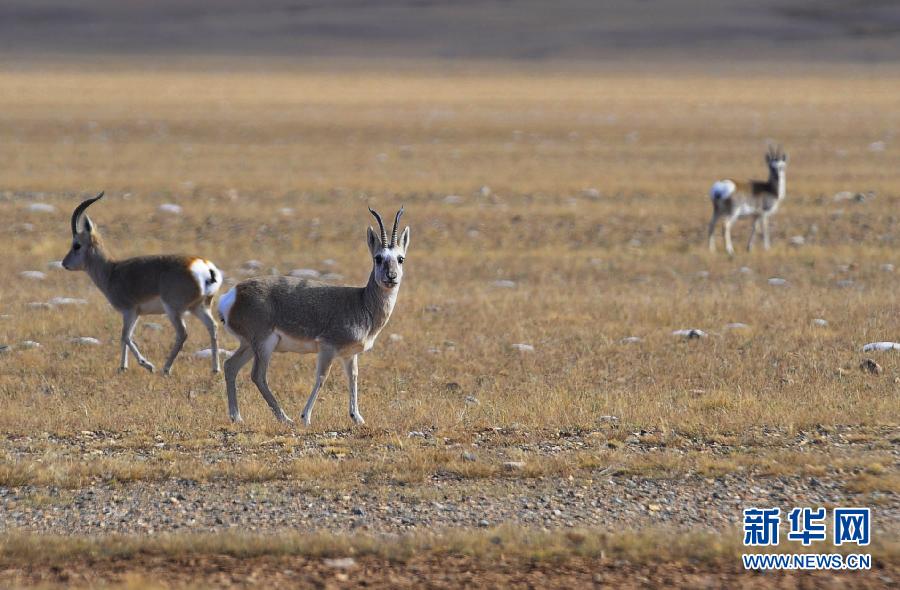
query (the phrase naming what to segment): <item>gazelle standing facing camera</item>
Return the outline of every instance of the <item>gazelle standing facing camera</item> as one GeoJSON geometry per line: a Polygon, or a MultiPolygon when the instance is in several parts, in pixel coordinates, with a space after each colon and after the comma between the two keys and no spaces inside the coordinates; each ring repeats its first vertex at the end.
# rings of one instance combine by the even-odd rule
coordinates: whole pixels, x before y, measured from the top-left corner
{"type": "Polygon", "coordinates": [[[97,197],[83,201],[74,211],[71,220],[72,246],[62,263],[67,270],[85,270],[110,303],[123,317],[120,372],[127,369],[129,349],[141,366],[153,373],[155,366],[143,357],[133,340],[133,333],[139,316],[150,314],[166,314],[176,330],[176,339],[164,367],[164,373],[168,374],[187,337],[183,315],[189,311],[202,321],[207,328],[211,340],[213,373],[219,372],[217,329],[210,310],[213,296],[222,284],[222,274],[210,261],[197,257],[164,255],[144,256],[113,261],[108,255],[98,230],[84,211],[103,196],[102,191],[97,197]]]}
{"type": "Polygon", "coordinates": [[[403,264],[410,240],[410,230],[407,226],[398,238],[398,225],[403,209],[397,212],[389,242],[381,216],[370,208],[379,225],[380,236],[368,227],[367,241],[373,264],[367,285],[363,287],[334,286],[311,280],[288,276],[276,276],[253,278],[239,283],[221,298],[218,307],[220,317],[229,331],[240,339],[240,346],[225,363],[225,376],[229,415],[232,421],[241,422],[237,401],[236,377],[243,366],[253,358],[251,378],[278,420],[288,423],[293,422],[283,411],[267,383],[267,372],[272,354],[278,352],[317,353],[315,382],[301,417],[305,425],[309,425],[315,401],[335,358],[341,359],[349,384],[349,414],[354,423],[363,424],[364,420],[359,411],[357,387],[358,355],[371,349],[378,335],[388,322],[396,301],[403,274],[403,264]]]}
{"type": "Polygon", "coordinates": [[[769,226],[768,218],[777,211],[786,194],[786,175],[787,156],[780,147],[776,150],[770,146],[765,158],[770,177],[765,181],[753,180],[743,183],[736,183],[728,178],[714,182],[709,193],[714,208],[708,231],[708,240],[710,252],[715,252],[715,241],[714,232],[719,219],[724,217],[723,230],[726,250],[730,256],[734,254],[731,233],[732,224],[742,217],[752,217],[753,221],[747,247],[748,251],[752,250],[753,242],[758,226],[761,226],[764,248],[768,250],[770,246],[769,226]]]}

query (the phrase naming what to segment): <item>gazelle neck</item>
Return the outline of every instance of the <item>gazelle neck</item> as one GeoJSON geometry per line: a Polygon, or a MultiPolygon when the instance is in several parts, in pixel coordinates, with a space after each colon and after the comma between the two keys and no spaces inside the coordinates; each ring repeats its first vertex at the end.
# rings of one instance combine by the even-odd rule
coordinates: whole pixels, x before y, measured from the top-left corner
{"type": "Polygon", "coordinates": [[[98,237],[85,259],[85,270],[99,289],[105,293],[109,283],[111,271],[114,263],[109,257],[102,243],[98,237]]]}
{"type": "Polygon", "coordinates": [[[786,184],[785,169],[779,170],[772,168],[770,168],[769,183],[771,192],[776,195],[778,199],[783,199],[786,193],[786,184]]]}
{"type": "Polygon", "coordinates": [[[397,296],[399,290],[399,286],[393,289],[388,290],[384,289],[376,283],[374,269],[370,275],[367,285],[363,291],[363,301],[365,309],[372,322],[371,330],[370,334],[376,334],[380,332],[387,323],[391,315],[397,296]]]}

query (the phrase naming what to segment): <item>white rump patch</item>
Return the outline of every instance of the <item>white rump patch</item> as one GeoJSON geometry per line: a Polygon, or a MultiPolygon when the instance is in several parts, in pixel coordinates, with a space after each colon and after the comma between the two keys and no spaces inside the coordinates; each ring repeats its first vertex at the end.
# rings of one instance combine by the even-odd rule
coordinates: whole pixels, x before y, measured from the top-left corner
{"type": "Polygon", "coordinates": [[[727,179],[714,182],[710,190],[710,198],[714,200],[719,200],[728,198],[736,191],[736,184],[732,181],[727,179]]]}
{"type": "Polygon", "coordinates": [[[227,327],[229,313],[236,300],[236,288],[232,288],[221,297],[218,304],[218,312],[221,320],[227,327]]]}
{"type": "Polygon", "coordinates": [[[209,261],[200,259],[196,259],[190,264],[189,269],[194,276],[199,286],[203,296],[210,296],[215,294],[222,284],[223,276],[221,272],[214,264],[209,261]]]}

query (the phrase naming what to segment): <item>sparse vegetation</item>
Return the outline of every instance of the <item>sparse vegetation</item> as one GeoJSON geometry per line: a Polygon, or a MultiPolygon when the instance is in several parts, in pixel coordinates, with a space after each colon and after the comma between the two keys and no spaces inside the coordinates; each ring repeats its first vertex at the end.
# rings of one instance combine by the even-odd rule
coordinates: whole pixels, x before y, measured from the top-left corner
{"type": "MultiPolygon", "coordinates": [[[[842,493],[896,515],[900,356],[893,351],[864,353],[882,366],[879,374],[859,370],[863,343],[896,339],[900,172],[892,134],[900,112],[900,77],[826,70],[813,75],[731,77],[488,71],[439,75],[423,71],[329,74],[300,70],[209,72],[119,67],[75,73],[34,69],[0,71],[0,156],[6,165],[0,195],[4,243],[13,255],[0,258],[0,364],[0,488],[25,488],[23,504],[35,510],[55,508],[79,489],[181,479],[230,485],[284,481],[313,493],[404,486],[410,497],[427,495],[433,482],[452,479],[476,486],[554,479],[830,477],[842,493]],[[201,250],[231,279],[296,269],[341,274],[341,282],[365,283],[367,203],[390,209],[404,203],[414,242],[395,314],[372,352],[361,357],[360,401],[368,426],[350,429],[343,376],[334,371],[319,400],[314,427],[290,429],[277,423],[244,374],[239,384],[243,425],[228,422],[224,385],[193,352],[208,345],[204,330],[193,328],[175,376],[114,372],[120,320],[84,276],[51,267],[69,248],[68,216],[80,197],[106,189],[107,201],[91,216],[120,254],[201,250]],[[773,222],[773,250],[728,258],[705,251],[709,183],[720,176],[758,176],[767,140],[779,140],[792,155],[787,200],[773,222]],[[677,338],[673,330],[705,330],[707,338],[677,338]],[[833,198],[843,190],[864,198],[833,198]],[[72,340],[97,337],[99,346],[72,340]]],[[[444,554],[530,560],[613,559],[719,563],[733,559],[735,535],[709,533],[690,547],[639,530],[608,537],[595,531],[541,533],[511,528],[384,541],[381,537],[199,535],[150,539],[5,536],[0,557],[9,568],[90,557],[101,561],[211,554],[237,558],[353,555],[402,560],[425,542],[431,558],[444,554]]],[[[296,420],[309,390],[312,358],[277,354],[268,378],[283,407],[296,420]]],[[[144,318],[135,333],[144,355],[159,365],[173,337],[167,322],[144,318]]],[[[898,530],[891,517],[877,521],[880,531],[898,530]]],[[[738,223],[734,240],[745,240],[748,224],[738,223]]],[[[222,330],[222,347],[233,350],[235,341],[222,330]]]]}
{"type": "MultiPolygon", "coordinates": [[[[728,536],[660,530],[617,534],[587,529],[548,532],[511,527],[501,527],[484,531],[460,531],[439,535],[424,533],[387,538],[359,535],[353,537],[342,535],[286,533],[275,537],[242,533],[162,535],[150,538],[111,535],[101,539],[25,535],[17,534],[0,536],[0,564],[6,567],[24,564],[59,565],[88,557],[98,560],[122,560],[142,555],[184,559],[194,556],[221,555],[240,558],[296,556],[319,558],[350,556],[373,556],[392,561],[404,562],[424,553],[434,556],[463,556],[489,561],[503,558],[559,561],[574,558],[626,559],[638,562],[663,562],[675,560],[691,560],[711,564],[732,560],[743,551],[738,531],[728,536]]],[[[900,549],[894,542],[882,541],[871,550],[877,560],[895,559],[900,549]]],[[[839,552],[847,553],[846,547],[839,552]]]]}
{"type": "MultiPolygon", "coordinates": [[[[345,536],[286,533],[275,537],[235,533],[212,535],[164,535],[148,538],[112,536],[99,539],[18,535],[0,536],[0,582],[15,585],[41,578],[35,573],[46,570],[56,573],[43,579],[45,585],[96,587],[97,583],[113,587],[189,587],[191,577],[203,572],[219,585],[242,586],[268,582],[317,584],[366,580],[377,585],[397,583],[396,571],[406,567],[434,583],[463,583],[474,574],[490,576],[500,563],[502,571],[518,584],[533,575],[532,584],[547,585],[544,570],[566,577],[570,583],[625,582],[638,573],[686,582],[668,569],[673,564],[689,569],[695,579],[707,577],[712,570],[726,576],[741,576],[738,565],[743,546],[728,539],[739,539],[739,531],[726,538],[717,535],[661,530],[616,534],[587,529],[547,532],[504,527],[483,531],[458,531],[443,535],[419,534],[385,539],[365,535],[345,536]],[[166,569],[170,579],[164,583],[153,572],[166,569]],[[17,578],[10,576],[19,568],[29,573],[17,578]]],[[[897,543],[881,542],[869,549],[882,576],[896,574],[897,543]]]]}

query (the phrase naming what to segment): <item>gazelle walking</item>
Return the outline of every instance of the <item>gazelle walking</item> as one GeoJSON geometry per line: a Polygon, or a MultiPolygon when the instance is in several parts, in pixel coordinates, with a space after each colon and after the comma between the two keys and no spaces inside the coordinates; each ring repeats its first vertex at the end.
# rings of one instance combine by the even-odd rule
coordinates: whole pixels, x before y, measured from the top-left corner
{"type": "Polygon", "coordinates": [[[403,264],[410,240],[410,230],[407,226],[398,238],[398,225],[403,209],[397,212],[389,242],[381,216],[370,208],[379,225],[380,237],[369,227],[367,233],[367,241],[373,264],[367,285],[363,287],[333,286],[316,281],[288,276],[274,276],[249,279],[238,284],[221,298],[218,307],[220,317],[229,331],[240,339],[240,346],[225,363],[225,376],[229,415],[232,421],[242,421],[237,402],[236,377],[243,366],[253,358],[252,379],[278,420],[288,423],[293,422],[283,411],[267,383],[267,372],[272,354],[278,352],[317,353],[315,383],[301,416],[305,426],[310,424],[314,404],[335,359],[341,359],[349,384],[349,414],[356,425],[365,423],[358,406],[357,380],[358,374],[358,355],[371,349],[378,335],[388,322],[396,301],[403,274],[403,264]]]}
{"type": "Polygon", "coordinates": [[[715,228],[720,218],[724,217],[723,230],[726,250],[730,256],[734,254],[731,233],[732,226],[740,217],[753,217],[753,222],[746,250],[751,251],[757,228],[761,226],[764,248],[768,250],[770,246],[769,226],[768,218],[777,211],[786,194],[786,183],[785,174],[788,156],[779,148],[775,149],[770,146],[765,158],[770,177],[765,181],[756,180],[740,183],[727,179],[714,182],[710,190],[713,212],[708,229],[708,240],[710,252],[715,252],[715,228]]]}
{"type": "Polygon", "coordinates": [[[211,261],[196,257],[165,255],[144,256],[112,261],[105,248],[100,234],[85,212],[88,207],[104,196],[102,191],[97,197],[83,201],[74,211],[71,219],[72,245],[62,264],[68,270],[85,270],[110,303],[123,317],[120,372],[127,369],[129,349],[140,365],[151,372],[156,368],[144,358],[133,340],[133,333],[139,316],[150,314],[166,314],[176,330],[176,339],[164,366],[164,374],[170,374],[171,368],[187,337],[183,315],[189,311],[205,324],[211,340],[213,373],[219,372],[217,328],[210,310],[212,298],[222,284],[222,274],[211,261]]]}

